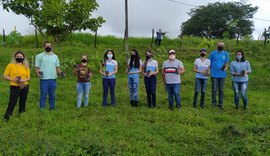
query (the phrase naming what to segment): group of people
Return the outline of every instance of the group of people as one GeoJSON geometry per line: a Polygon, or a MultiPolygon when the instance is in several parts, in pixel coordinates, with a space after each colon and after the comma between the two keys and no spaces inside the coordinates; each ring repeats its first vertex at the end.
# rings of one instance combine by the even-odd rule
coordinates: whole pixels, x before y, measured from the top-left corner
{"type": "MultiPolygon", "coordinates": [[[[229,67],[229,56],[228,52],[224,50],[224,42],[219,42],[216,50],[212,51],[208,60],[206,48],[199,49],[200,57],[195,60],[193,70],[196,74],[195,89],[193,101],[193,107],[197,108],[197,101],[199,93],[201,92],[200,107],[204,109],[204,101],[208,77],[211,75],[212,87],[212,106],[215,107],[218,105],[220,109],[224,109],[223,105],[224,93],[224,85],[226,76],[226,71],[229,67]],[[218,91],[218,102],[216,97],[218,91]]],[[[138,91],[140,75],[142,73],[144,77],[144,83],[146,88],[148,108],[156,108],[156,95],[157,75],[159,72],[158,63],[154,58],[152,50],[147,50],[145,54],[145,61],[140,60],[139,52],[135,49],[131,49],[130,58],[127,62],[128,85],[130,92],[130,106],[137,107],[139,102],[138,91]]],[[[30,72],[28,62],[25,54],[21,51],[17,51],[11,61],[6,68],[4,74],[4,78],[10,81],[10,94],[8,106],[4,118],[8,121],[19,98],[19,113],[25,112],[26,101],[29,89],[30,72]]],[[[44,42],[44,51],[36,56],[35,61],[36,74],[40,79],[40,96],[39,105],[41,110],[45,109],[47,94],[49,97],[50,110],[55,110],[55,92],[57,85],[57,74],[62,74],[60,67],[60,62],[57,55],[52,50],[52,44],[49,42],[44,42]]],[[[168,97],[169,109],[173,111],[174,105],[174,98],[175,100],[177,109],[181,109],[181,100],[180,96],[181,80],[181,75],[186,71],[182,62],[176,58],[176,51],[171,49],[168,53],[168,59],[162,63],[162,79],[166,87],[168,97]]],[[[232,75],[232,81],[234,92],[234,98],[236,109],[239,109],[239,100],[241,94],[243,102],[244,109],[247,109],[247,98],[248,76],[251,72],[251,68],[249,62],[245,59],[243,51],[236,51],[235,56],[235,60],[230,63],[230,72],[232,75]]],[[[115,90],[116,82],[116,75],[118,71],[118,64],[113,50],[107,50],[103,57],[103,62],[99,72],[102,76],[103,92],[103,97],[102,106],[108,106],[107,98],[109,88],[111,96],[111,105],[116,106],[115,90]]],[[[77,107],[80,108],[82,103],[82,97],[84,97],[84,107],[88,106],[91,84],[92,72],[88,65],[88,55],[81,55],[81,63],[74,65],[74,73],[77,78],[77,107]]]]}

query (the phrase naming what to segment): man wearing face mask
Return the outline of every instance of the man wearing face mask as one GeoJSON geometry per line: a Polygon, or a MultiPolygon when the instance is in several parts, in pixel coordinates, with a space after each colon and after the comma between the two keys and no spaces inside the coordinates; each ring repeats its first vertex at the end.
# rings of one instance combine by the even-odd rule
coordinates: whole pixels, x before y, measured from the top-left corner
{"type": "Polygon", "coordinates": [[[170,50],[168,54],[169,59],[164,62],[163,61],[162,70],[162,74],[163,82],[165,83],[167,92],[168,92],[169,108],[171,110],[173,110],[173,99],[175,96],[176,104],[177,108],[180,109],[181,107],[180,91],[180,87],[181,81],[180,74],[183,74],[185,71],[184,67],[182,62],[177,59],[176,58],[176,54],[175,50],[170,50]]]}
{"type": "Polygon", "coordinates": [[[50,110],[54,110],[55,106],[55,92],[57,84],[56,85],[57,73],[59,74],[61,73],[60,64],[58,57],[55,53],[52,52],[52,46],[50,42],[46,42],[45,41],[44,46],[45,51],[37,55],[35,61],[36,73],[37,75],[40,79],[40,108],[41,110],[45,109],[46,103],[46,98],[49,93],[49,98],[50,110]]]}
{"type": "Polygon", "coordinates": [[[217,89],[218,91],[219,101],[218,99],[219,108],[223,110],[224,109],[223,105],[224,93],[224,87],[226,75],[226,71],[228,68],[229,59],[229,55],[227,51],[224,50],[224,43],[222,42],[218,42],[218,45],[217,50],[212,51],[209,58],[211,63],[211,67],[210,65],[211,71],[212,90],[212,104],[213,108],[215,107],[217,103],[216,96],[217,89]]]}

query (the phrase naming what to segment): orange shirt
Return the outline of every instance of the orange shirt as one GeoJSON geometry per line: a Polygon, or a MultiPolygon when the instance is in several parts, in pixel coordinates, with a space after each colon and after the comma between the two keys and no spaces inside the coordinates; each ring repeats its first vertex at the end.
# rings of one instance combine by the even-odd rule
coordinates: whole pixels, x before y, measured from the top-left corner
{"type": "MultiPolygon", "coordinates": [[[[28,78],[30,78],[30,72],[29,67],[27,70],[24,65],[11,63],[6,67],[4,74],[5,76],[9,76],[11,78],[15,78],[20,75],[22,80],[28,78]]],[[[10,85],[13,86],[19,86],[18,83],[11,81],[10,80],[10,85]]],[[[29,82],[25,82],[25,85],[29,84],[27,83],[29,82]]]]}

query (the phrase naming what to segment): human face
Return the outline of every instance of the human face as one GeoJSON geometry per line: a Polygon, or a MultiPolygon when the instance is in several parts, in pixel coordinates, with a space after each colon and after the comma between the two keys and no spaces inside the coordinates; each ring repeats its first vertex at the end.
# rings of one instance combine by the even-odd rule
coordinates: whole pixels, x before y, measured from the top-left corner
{"type": "Polygon", "coordinates": [[[15,58],[24,58],[24,56],[23,55],[19,53],[19,54],[16,55],[15,58]]]}
{"type": "Polygon", "coordinates": [[[174,60],[176,58],[176,54],[174,53],[169,53],[169,58],[170,60],[174,60]]]}

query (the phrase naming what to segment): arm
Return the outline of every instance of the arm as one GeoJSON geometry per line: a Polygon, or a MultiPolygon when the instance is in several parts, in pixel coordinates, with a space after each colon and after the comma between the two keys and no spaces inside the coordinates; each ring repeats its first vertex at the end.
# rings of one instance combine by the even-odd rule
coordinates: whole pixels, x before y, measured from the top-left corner
{"type": "Polygon", "coordinates": [[[116,74],[118,71],[118,66],[115,66],[114,69],[114,71],[109,73],[108,76],[110,76],[116,74]]]}
{"type": "Polygon", "coordinates": [[[166,69],[162,68],[162,75],[163,83],[165,84],[166,83],[165,70],[166,69]]]}
{"type": "Polygon", "coordinates": [[[56,67],[56,70],[59,75],[61,72],[61,68],[60,67],[56,67]]]}
{"type": "Polygon", "coordinates": [[[3,75],[3,78],[9,81],[11,81],[16,82],[17,80],[17,78],[12,78],[6,75],[3,75]]]}
{"type": "Polygon", "coordinates": [[[181,74],[185,73],[185,68],[183,67],[181,68],[179,68],[179,74],[181,74]]]}

